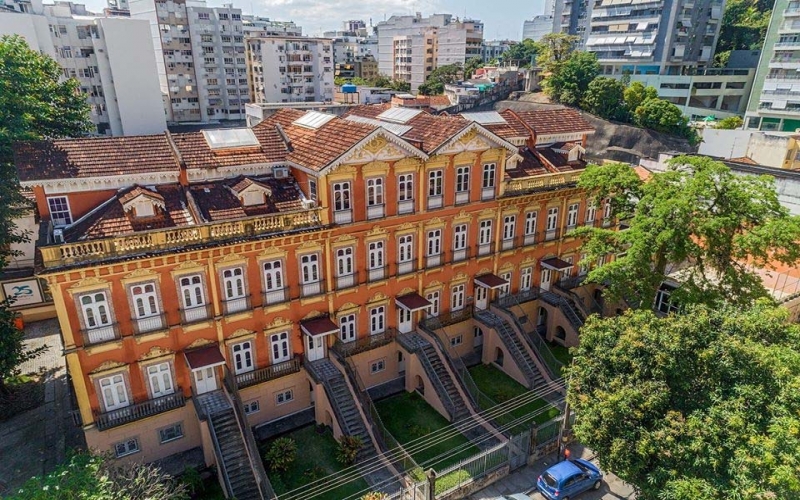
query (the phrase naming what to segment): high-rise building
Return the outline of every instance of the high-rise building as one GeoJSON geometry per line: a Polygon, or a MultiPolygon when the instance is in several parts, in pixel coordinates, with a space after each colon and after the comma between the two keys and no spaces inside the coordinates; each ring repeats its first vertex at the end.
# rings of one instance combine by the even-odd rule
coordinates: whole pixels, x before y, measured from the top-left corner
{"type": "Polygon", "coordinates": [[[626,72],[634,74],[655,74],[676,75],[687,74],[711,65],[721,25],[724,0],[687,0],[646,2],[641,0],[604,0],[597,2],[586,0],[557,0],[554,7],[554,32],[562,32],[580,36],[580,48],[597,54],[605,75],[620,75],[626,72]]]}
{"type": "Polygon", "coordinates": [[[483,24],[479,20],[466,20],[461,21],[449,14],[434,14],[424,18],[418,13],[414,16],[395,16],[377,24],[378,40],[378,57],[380,73],[389,77],[409,82],[413,91],[423,83],[433,70],[440,66],[456,63],[464,64],[468,59],[481,56],[481,47],[483,39],[483,24]]]}
{"type": "Polygon", "coordinates": [[[246,38],[251,37],[283,36],[302,36],[302,28],[291,21],[277,21],[264,17],[242,14],[242,20],[243,30],[246,38]]]}
{"type": "Polygon", "coordinates": [[[130,0],[131,18],[149,20],[158,68],[158,74],[162,90],[166,96],[167,120],[172,123],[207,122],[225,120],[245,120],[245,104],[249,102],[244,33],[241,10],[227,4],[221,7],[207,7],[204,1],[166,0],[130,0]]]}
{"type": "Polygon", "coordinates": [[[247,55],[250,93],[255,103],[282,102],[324,102],[333,100],[334,88],[333,84],[334,68],[331,39],[322,38],[296,37],[255,37],[247,39],[247,55]]]}
{"type": "Polygon", "coordinates": [[[745,117],[745,128],[772,131],[797,132],[800,128],[800,1],[776,0],[757,70],[745,117]]]}
{"type": "Polygon", "coordinates": [[[338,64],[349,64],[361,59],[369,54],[377,59],[378,51],[378,40],[376,36],[355,36],[345,35],[343,36],[337,36],[332,39],[333,52],[334,62],[338,64]]]}
{"type": "Polygon", "coordinates": [[[157,133],[165,130],[166,125],[162,95],[158,82],[152,44],[147,23],[122,17],[109,17],[87,11],[84,5],[66,2],[45,5],[39,0],[28,2],[4,0],[5,9],[0,10],[0,35],[17,34],[25,38],[30,46],[55,59],[61,67],[65,78],[77,79],[90,107],[90,117],[99,135],[127,135],[157,133]]]}
{"type": "Polygon", "coordinates": [[[534,16],[531,20],[524,20],[523,27],[522,40],[530,39],[534,41],[539,41],[544,35],[554,31],[554,18],[555,0],[545,0],[543,14],[534,16]]]}
{"type": "Polygon", "coordinates": [[[484,63],[500,58],[503,54],[516,44],[517,42],[509,40],[486,40],[482,42],[481,51],[481,58],[484,63]]]}

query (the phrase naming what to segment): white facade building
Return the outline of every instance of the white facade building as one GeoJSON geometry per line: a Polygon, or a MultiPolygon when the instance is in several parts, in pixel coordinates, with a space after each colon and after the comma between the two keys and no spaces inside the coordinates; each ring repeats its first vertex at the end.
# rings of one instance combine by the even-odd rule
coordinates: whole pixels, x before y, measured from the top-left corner
{"type": "Polygon", "coordinates": [[[331,102],[334,94],[334,80],[332,40],[324,38],[288,37],[264,37],[262,38],[248,38],[247,43],[247,54],[250,94],[254,99],[254,103],[331,102]]]}
{"type": "Polygon", "coordinates": [[[344,64],[353,63],[364,58],[364,56],[371,55],[377,60],[378,58],[378,40],[376,36],[368,36],[364,37],[358,36],[338,36],[332,39],[334,63],[339,64],[344,64]]]}
{"type": "Polygon", "coordinates": [[[243,14],[241,17],[245,38],[254,37],[281,36],[302,36],[302,27],[298,26],[293,21],[275,21],[265,17],[243,14]]]}
{"type": "Polygon", "coordinates": [[[553,32],[553,15],[537,15],[533,19],[524,21],[523,26],[522,40],[529,39],[539,42],[544,35],[553,32]]]}
{"type": "Polygon", "coordinates": [[[166,129],[163,101],[157,75],[152,43],[147,23],[122,17],[104,17],[87,11],[83,5],[66,2],[45,5],[39,0],[28,2],[5,1],[6,10],[0,10],[0,34],[19,34],[27,40],[30,46],[56,59],[63,71],[64,77],[77,79],[91,109],[90,116],[98,134],[115,135],[132,135],[160,133],[166,129]]]}
{"type": "Polygon", "coordinates": [[[222,120],[245,120],[245,105],[249,102],[244,33],[241,10],[227,4],[221,7],[207,7],[205,1],[161,0],[130,0],[131,18],[149,20],[161,88],[168,97],[166,104],[168,122],[173,123],[200,122],[204,123],[222,120]]]}

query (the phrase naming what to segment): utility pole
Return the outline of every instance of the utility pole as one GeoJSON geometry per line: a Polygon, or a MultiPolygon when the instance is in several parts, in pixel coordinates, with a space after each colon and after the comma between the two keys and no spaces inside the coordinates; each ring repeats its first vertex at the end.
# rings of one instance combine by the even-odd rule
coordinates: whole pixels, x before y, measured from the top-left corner
{"type": "MultiPolygon", "coordinates": [[[[568,429],[571,411],[568,399],[565,401],[564,418],[559,431],[558,442],[558,452],[557,461],[561,461],[564,457],[564,452],[566,448],[565,437],[566,439],[566,432],[568,429]]],[[[568,392],[571,379],[572,370],[570,369],[570,375],[565,388],[568,392]]],[[[571,368],[574,368],[574,357],[571,363],[571,368]]]]}

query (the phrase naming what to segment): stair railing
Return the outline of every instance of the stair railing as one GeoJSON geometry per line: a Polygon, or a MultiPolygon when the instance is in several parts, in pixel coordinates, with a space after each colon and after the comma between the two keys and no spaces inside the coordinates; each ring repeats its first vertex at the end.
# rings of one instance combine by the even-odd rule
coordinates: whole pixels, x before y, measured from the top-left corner
{"type": "Polygon", "coordinates": [[[192,396],[192,401],[199,421],[206,421],[209,428],[214,453],[220,463],[218,464],[217,469],[220,476],[222,476],[223,481],[222,485],[227,497],[232,497],[233,493],[226,467],[225,466],[221,448],[216,435],[211,418],[206,413],[199,402],[194,387],[190,387],[192,396]]]}
{"type": "Polygon", "coordinates": [[[524,338],[532,345],[534,354],[538,356],[540,362],[548,372],[548,374],[553,381],[561,379],[561,373],[564,366],[554,355],[540,335],[536,331],[528,332],[522,325],[512,311],[501,306],[497,306],[502,310],[506,312],[511,319],[518,331],[522,333],[524,338]]]}
{"type": "Polygon", "coordinates": [[[417,352],[416,352],[420,360],[425,367],[430,380],[434,384],[436,392],[441,395],[441,399],[452,419],[455,420],[456,414],[456,407],[435,370],[431,361],[425,352],[423,347],[420,347],[417,352]]]}

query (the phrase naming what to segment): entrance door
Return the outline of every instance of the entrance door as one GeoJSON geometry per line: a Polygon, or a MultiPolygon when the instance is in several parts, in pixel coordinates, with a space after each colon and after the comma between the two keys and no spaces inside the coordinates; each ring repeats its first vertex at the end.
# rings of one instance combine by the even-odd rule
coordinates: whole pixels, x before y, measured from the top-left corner
{"type": "Polygon", "coordinates": [[[193,371],[195,380],[196,390],[198,394],[202,394],[216,390],[217,386],[215,371],[214,367],[205,367],[193,371]]]}
{"type": "Polygon", "coordinates": [[[325,346],[325,335],[320,335],[315,337],[311,336],[307,336],[307,353],[306,353],[308,361],[313,361],[324,358],[326,353],[325,346]]]}
{"type": "Polygon", "coordinates": [[[475,286],[475,294],[476,302],[475,304],[478,309],[485,310],[488,305],[488,289],[484,287],[480,286],[475,286]]]}
{"type": "Polygon", "coordinates": [[[551,275],[551,270],[542,268],[541,272],[540,283],[540,288],[545,291],[549,291],[550,287],[551,275]]]}
{"type": "Polygon", "coordinates": [[[412,316],[412,312],[407,310],[403,308],[398,308],[398,329],[400,333],[410,333],[413,329],[412,316]]]}

